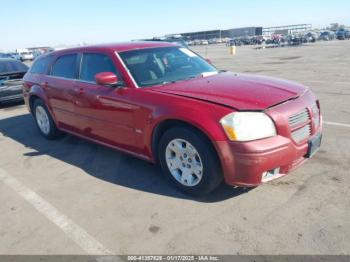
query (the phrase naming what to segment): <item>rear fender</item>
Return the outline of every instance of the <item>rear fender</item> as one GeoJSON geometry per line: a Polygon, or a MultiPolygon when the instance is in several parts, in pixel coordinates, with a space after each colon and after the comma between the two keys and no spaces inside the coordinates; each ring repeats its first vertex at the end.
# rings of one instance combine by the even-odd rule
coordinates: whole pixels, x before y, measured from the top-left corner
{"type": "Polygon", "coordinates": [[[32,106],[33,98],[37,97],[43,101],[50,113],[56,125],[58,124],[56,121],[56,119],[52,108],[49,102],[48,96],[41,86],[37,85],[34,85],[30,88],[29,93],[29,100],[28,100],[31,113],[33,114],[32,110],[32,106]]]}

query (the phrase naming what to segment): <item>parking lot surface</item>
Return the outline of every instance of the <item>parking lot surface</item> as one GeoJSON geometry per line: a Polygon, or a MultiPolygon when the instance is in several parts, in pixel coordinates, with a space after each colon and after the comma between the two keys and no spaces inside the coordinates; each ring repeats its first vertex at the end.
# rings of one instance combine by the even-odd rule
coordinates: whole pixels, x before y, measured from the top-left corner
{"type": "Polygon", "coordinates": [[[0,204],[0,254],[206,254],[350,254],[350,95],[350,41],[330,41],[296,47],[255,50],[251,47],[238,47],[236,56],[229,55],[228,48],[222,45],[192,47],[195,51],[208,58],[219,68],[241,73],[262,74],[294,80],[309,86],[319,97],[325,123],[322,148],[314,158],[289,175],[253,189],[235,189],[225,186],[205,198],[190,198],[178,192],[168,184],[156,166],[132,157],[69,135],[63,136],[57,140],[49,141],[40,136],[31,117],[22,103],[2,106],[0,110],[0,204]]]}

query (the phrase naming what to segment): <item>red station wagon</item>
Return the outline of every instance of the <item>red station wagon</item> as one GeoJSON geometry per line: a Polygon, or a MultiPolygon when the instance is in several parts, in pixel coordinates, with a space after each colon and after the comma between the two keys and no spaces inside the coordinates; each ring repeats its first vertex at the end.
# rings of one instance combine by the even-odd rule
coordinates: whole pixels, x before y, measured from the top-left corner
{"type": "Polygon", "coordinates": [[[265,77],[220,71],[193,51],[173,43],[157,42],[133,42],[66,49],[45,55],[36,60],[24,78],[24,96],[26,104],[33,116],[41,134],[48,139],[53,139],[61,131],[66,132],[133,155],[154,163],[160,163],[163,172],[175,186],[187,193],[197,195],[210,193],[223,181],[232,186],[251,187],[285,175],[314,155],[320,146],[322,134],[322,121],[319,102],[313,93],[305,86],[289,81],[265,77]]]}

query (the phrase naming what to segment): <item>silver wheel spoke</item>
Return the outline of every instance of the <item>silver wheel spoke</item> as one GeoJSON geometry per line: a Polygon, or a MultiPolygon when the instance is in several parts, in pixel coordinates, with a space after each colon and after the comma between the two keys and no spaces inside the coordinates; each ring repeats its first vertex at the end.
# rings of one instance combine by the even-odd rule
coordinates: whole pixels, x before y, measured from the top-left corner
{"type": "Polygon", "coordinates": [[[179,159],[175,157],[171,158],[168,158],[168,162],[170,165],[170,169],[181,169],[182,165],[180,160],[179,162],[179,159]]]}
{"type": "Polygon", "coordinates": [[[187,177],[187,184],[191,185],[192,183],[193,185],[194,179],[193,177],[192,174],[188,174],[187,177]]]}
{"type": "Polygon", "coordinates": [[[193,172],[194,175],[199,178],[202,176],[202,169],[203,169],[201,164],[199,163],[194,163],[192,168],[193,172]]]}
{"type": "Polygon", "coordinates": [[[182,144],[177,141],[173,142],[169,144],[171,148],[173,151],[174,153],[175,151],[176,155],[181,154],[183,150],[182,144]]]}
{"type": "Polygon", "coordinates": [[[189,174],[187,170],[182,174],[181,178],[181,182],[186,185],[191,185],[192,183],[191,175],[189,174]]]}

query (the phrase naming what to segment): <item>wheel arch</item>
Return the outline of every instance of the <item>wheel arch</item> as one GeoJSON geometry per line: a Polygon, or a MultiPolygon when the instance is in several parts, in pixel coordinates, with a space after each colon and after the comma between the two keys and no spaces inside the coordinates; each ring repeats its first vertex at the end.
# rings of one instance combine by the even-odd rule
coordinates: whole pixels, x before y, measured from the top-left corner
{"type": "Polygon", "coordinates": [[[32,114],[33,114],[33,108],[35,100],[39,99],[43,100],[42,99],[39,95],[35,94],[31,94],[29,98],[29,107],[32,114]]]}
{"type": "Polygon", "coordinates": [[[58,127],[58,124],[56,120],[55,115],[50,104],[49,105],[49,101],[45,92],[40,86],[36,85],[35,85],[33,86],[32,86],[29,92],[28,103],[29,108],[31,113],[33,114],[33,108],[35,100],[39,99],[43,101],[52,117],[54,122],[58,127]]]}
{"type": "Polygon", "coordinates": [[[50,105],[49,105],[47,96],[45,92],[41,86],[37,85],[34,85],[30,88],[28,101],[29,105],[29,107],[32,111],[33,107],[32,109],[35,100],[37,99],[41,99],[45,104],[48,108],[51,114],[52,114],[52,111],[50,105]]]}
{"type": "Polygon", "coordinates": [[[217,150],[217,148],[213,140],[207,132],[201,128],[192,123],[183,120],[172,118],[174,119],[165,119],[156,124],[156,125],[153,129],[152,135],[151,138],[151,146],[153,158],[155,162],[158,162],[158,152],[157,152],[160,140],[164,133],[168,130],[175,127],[181,127],[189,129],[195,132],[206,140],[211,146],[219,160],[220,160],[217,150]]]}

